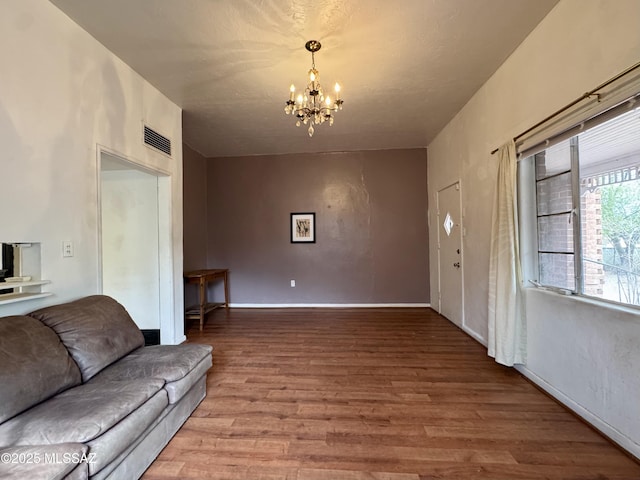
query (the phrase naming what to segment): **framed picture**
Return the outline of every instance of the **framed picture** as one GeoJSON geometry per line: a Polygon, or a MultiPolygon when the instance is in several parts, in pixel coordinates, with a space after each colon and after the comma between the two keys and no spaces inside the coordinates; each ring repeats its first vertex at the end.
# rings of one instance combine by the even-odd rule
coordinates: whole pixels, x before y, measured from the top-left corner
{"type": "Polygon", "coordinates": [[[315,212],[311,213],[291,213],[291,243],[315,243],[316,234],[315,233],[315,212]]]}

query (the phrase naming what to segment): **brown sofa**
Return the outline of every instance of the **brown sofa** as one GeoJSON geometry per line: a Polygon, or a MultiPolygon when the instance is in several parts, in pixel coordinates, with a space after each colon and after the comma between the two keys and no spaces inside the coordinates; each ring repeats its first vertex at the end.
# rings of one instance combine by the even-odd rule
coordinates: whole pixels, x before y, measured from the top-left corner
{"type": "Polygon", "coordinates": [[[0,318],[0,478],[25,479],[138,479],[204,397],[206,392],[206,373],[212,364],[211,346],[196,344],[145,346],[142,334],[124,308],[112,298],[98,295],[38,310],[27,315],[0,318]]]}

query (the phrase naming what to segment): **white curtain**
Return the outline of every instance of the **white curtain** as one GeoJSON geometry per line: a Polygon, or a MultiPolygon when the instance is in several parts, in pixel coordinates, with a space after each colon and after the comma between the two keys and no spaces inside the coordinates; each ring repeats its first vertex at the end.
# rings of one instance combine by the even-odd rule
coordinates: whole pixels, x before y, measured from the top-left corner
{"type": "Polygon", "coordinates": [[[498,149],[499,164],[496,191],[493,209],[491,239],[488,318],[488,354],[499,363],[510,366],[526,363],[526,325],[522,300],[522,278],[519,255],[519,244],[517,210],[517,161],[515,143],[511,141],[498,149]]]}

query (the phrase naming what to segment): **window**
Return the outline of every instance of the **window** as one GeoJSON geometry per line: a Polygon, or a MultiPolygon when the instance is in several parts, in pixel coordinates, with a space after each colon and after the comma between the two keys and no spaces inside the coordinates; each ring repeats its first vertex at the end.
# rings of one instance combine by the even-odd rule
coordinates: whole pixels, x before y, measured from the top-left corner
{"type": "Polygon", "coordinates": [[[535,255],[529,277],[541,285],[628,305],[640,306],[640,108],[631,109],[626,104],[595,118],[550,142],[546,148],[522,160],[520,166],[521,182],[530,182],[531,205],[535,205],[535,234],[532,235],[535,255]]]}

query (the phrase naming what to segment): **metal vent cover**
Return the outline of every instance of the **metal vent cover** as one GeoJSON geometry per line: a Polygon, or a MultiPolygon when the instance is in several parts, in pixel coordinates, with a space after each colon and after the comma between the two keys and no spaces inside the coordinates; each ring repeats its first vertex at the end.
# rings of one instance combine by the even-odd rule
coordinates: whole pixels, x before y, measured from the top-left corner
{"type": "Polygon", "coordinates": [[[162,135],[148,126],[144,124],[144,143],[149,146],[162,152],[170,156],[172,151],[170,139],[162,135]]]}

